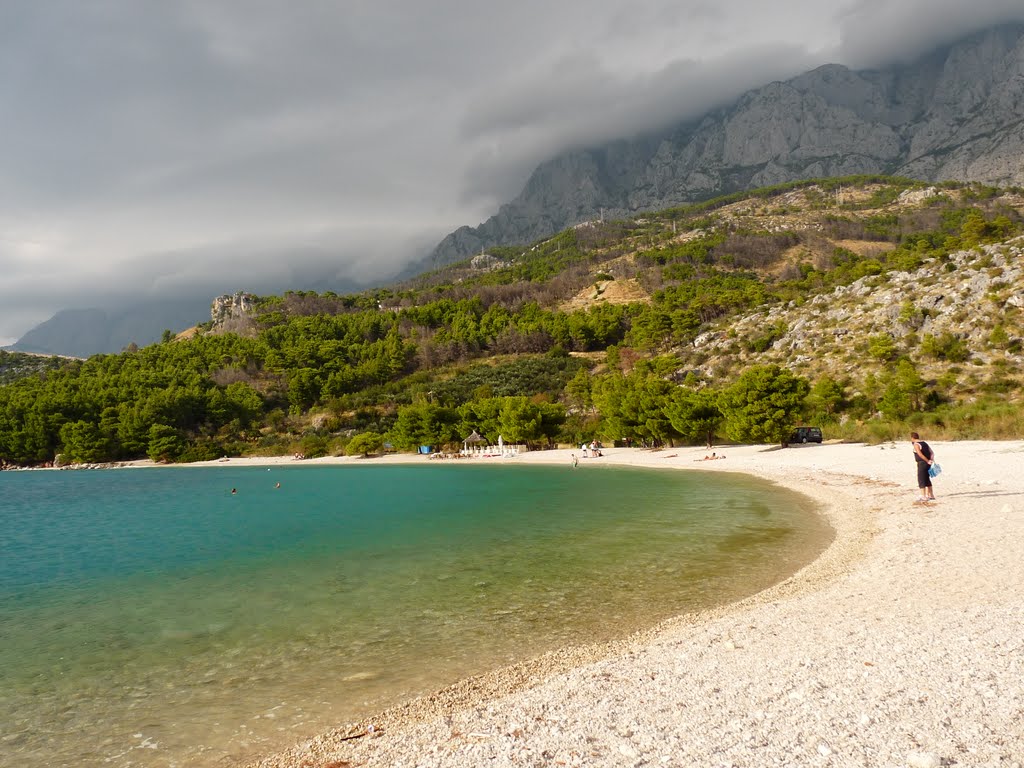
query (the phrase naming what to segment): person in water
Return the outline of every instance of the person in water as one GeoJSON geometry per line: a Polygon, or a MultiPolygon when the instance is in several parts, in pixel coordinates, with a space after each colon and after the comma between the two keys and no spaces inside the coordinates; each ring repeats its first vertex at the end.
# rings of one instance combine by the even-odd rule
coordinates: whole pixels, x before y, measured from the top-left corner
{"type": "Polygon", "coordinates": [[[233,487],[231,490],[231,494],[233,495],[236,495],[237,493],[237,489],[233,487]]]}

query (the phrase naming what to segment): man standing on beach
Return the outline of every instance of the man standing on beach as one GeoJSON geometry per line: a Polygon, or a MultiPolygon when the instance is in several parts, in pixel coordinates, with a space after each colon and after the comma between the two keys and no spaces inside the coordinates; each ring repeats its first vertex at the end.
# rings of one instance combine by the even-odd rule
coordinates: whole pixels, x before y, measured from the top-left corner
{"type": "Polygon", "coordinates": [[[917,471],[918,484],[921,494],[919,501],[930,501],[935,500],[929,470],[934,461],[934,452],[926,442],[922,440],[917,432],[911,432],[911,437],[917,471]]]}

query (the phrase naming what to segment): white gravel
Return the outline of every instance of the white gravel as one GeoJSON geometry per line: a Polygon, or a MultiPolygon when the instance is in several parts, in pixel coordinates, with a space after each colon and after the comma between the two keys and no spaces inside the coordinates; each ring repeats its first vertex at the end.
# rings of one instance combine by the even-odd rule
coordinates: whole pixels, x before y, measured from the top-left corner
{"type": "MultiPolygon", "coordinates": [[[[610,463],[718,471],[740,471],[766,478],[819,500],[838,536],[823,556],[783,583],[728,608],[675,619],[651,631],[609,646],[571,649],[464,683],[367,721],[343,727],[255,764],[262,768],[304,766],[386,766],[390,768],[442,766],[709,766],[763,768],[767,766],[980,766],[1024,768],[1024,442],[932,443],[944,472],[935,480],[937,503],[918,505],[912,453],[907,441],[896,446],[830,445],[771,450],[754,447],[725,448],[726,460],[694,463],[706,450],[609,450],[604,458],[582,462],[578,471],[596,471],[610,463]]],[[[509,461],[564,462],[569,472],[569,450],[524,455],[509,461]]]]}

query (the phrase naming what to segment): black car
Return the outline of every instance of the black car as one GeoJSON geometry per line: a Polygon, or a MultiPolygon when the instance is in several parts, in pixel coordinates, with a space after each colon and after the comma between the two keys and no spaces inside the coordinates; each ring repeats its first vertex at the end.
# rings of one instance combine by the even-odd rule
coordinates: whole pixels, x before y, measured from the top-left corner
{"type": "Polygon", "coordinates": [[[789,443],[806,443],[811,442],[822,443],[823,438],[821,429],[817,427],[803,426],[796,427],[790,437],[789,443]]]}

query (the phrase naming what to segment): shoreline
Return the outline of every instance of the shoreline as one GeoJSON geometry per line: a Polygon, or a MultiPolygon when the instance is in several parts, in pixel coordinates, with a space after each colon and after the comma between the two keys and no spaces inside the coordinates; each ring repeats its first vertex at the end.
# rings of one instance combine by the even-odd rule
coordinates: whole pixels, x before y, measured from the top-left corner
{"type": "MultiPolygon", "coordinates": [[[[1024,532],[1024,442],[975,441],[933,444],[945,472],[935,480],[937,503],[917,504],[910,444],[871,446],[852,444],[800,445],[782,451],[760,446],[726,446],[724,461],[702,462],[706,449],[611,449],[570,469],[571,448],[468,461],[565,465],[568,471],[595,471],[602,465],[740,472],[763,478],[812,498],[835,531],[835,540],[817,559],[773,587],[731,605],[670,619],[651,629],[602,645],[565,648],[519,665],[463,681],[357,723],[351,723],[247,765],[268,768],[337,764],[374,766],[583,765],[912,765],[1024,765],[1024,532]]],[[[375,459],[329,458],[297,461],[289,457],[204,462],[207,466],[426,462],[423,456],[403,455],[375,459]]]]}
{"type": "MultiPolygon", "coordinates": [[[[236,754],[222,764],[266,768],[369,766],[631,766],[654,765],[762,767],[767,765],[874,766],[1024,766],[1024,441],[933,442],[943,473],[935,480],[937,503],[919,505],[910,443],[875,445],[832,443],[789,447],[725,446],[722,461],[701,461],[707,448],[608,449],[602,458],[582,460],[571,469],[572,448],[467,460],[473,464],[543,464],[564,466],[566,471],[599,471],[603,465],[748,474],[808,496],[836,533],[832,543],[813,561],[772,587],[734,603],[669,619],[649,629],[604,644],[572,646],[459,682],[357,722],[349,722],[272,755],[236,754]]],[[[422,455],[404,454],[369,459],[266,457],[222,459],[179,466],[237,466],[408,464],[430,461],[422,455]]],[[[142,460],[105,468],[168,466],[142,460]]]]}

